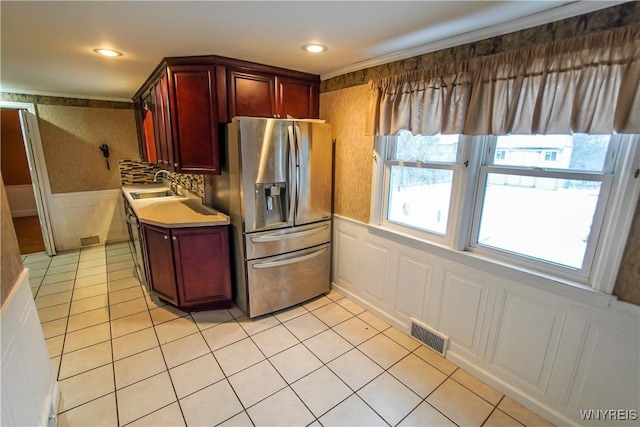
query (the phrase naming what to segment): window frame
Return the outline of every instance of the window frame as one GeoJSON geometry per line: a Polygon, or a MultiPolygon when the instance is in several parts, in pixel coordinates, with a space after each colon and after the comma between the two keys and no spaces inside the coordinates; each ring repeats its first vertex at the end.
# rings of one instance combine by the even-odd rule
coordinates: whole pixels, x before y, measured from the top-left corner
{"type": "MultiPolygon", "coordinates": [[[[495,148],[497,138],[488,136],[459,136],[457,162],[455,166],[446,236],[436,234],[387,221],[389,169],[387,162],[392,151],[394,136],[377,136],[374,141],[370,225],[401,236],[407,236],[427,246],[433,245],[478,258],[558,282],[582,287],[586,285],[596,291],[611,294],[613,289],[640,193],[640,179],[634,177],[636,170],[640,171],[640,135],[611,135],[610,147],[614,147],[615,156],[611,155],[612,148],[608,151],[602,173],[550,168],[526,168],[502,165],[487,165],[487,160],[495,148]],[[603,182],[596,209],[582,268],[577,270],[521,255],[513,255],[501,250],[472,244],[478,238],[479,212],[484,195],[484,182],[479,178],[493,172],[505,173],[505,168],[523,175],[528,175],[595,180],[603,182]],[[593,232],[595,225],[599,229],[598,233],[593,232]]],[[[430,165],[438,162],[423,162],[430,165]]]]}
{"type": "Polygon", "coordinates": [[[374,199],[379,200],[380,207],[371,210],[371,222],[393,231],[428,240],[439,244],[450,245],[452,241],[453,223],[458,214],[456,210],[458,203],[458,196],[462,182],[461,176],[463,168],[463,159],[467,143],[463,141],[464,137],[459,135],[458,144],[455,161],[451,162],[425,161],[408,161],[393,159],[397,142],[397,137],[393,136],[376,137],[376,141],[374,149],[374,170],[372,188],[377,197],[372,197],[372,203],[374,199]],[[453,174],[451,188],[449,209],[445,234],[441,234],[388,219],[391,166],[412,167],[422,169],[432,169],[451,170],[453,174]],[[382,179],[375,178],[382,175],[382,179]]]}

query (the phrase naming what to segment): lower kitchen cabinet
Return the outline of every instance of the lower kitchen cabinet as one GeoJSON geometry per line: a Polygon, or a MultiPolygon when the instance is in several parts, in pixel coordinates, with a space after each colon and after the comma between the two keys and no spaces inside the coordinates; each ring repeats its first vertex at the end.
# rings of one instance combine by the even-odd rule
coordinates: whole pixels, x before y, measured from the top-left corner
{"type": "Polygon", "coordinates": [[[187,310],[228,308],[232,307],[232,297],[229,256],[228,225],[201,227],[177,228],[165,228],[142,223],[146,258],[147,278],[151,291],[163,299],[179,307],[187,310]]]}

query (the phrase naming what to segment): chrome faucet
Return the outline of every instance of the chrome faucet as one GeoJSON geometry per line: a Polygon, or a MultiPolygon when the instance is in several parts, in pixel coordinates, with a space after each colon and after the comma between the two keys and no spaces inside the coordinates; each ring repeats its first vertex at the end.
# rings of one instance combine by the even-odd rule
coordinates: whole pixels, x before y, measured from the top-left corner
{"type": "Polygon", "coordinates": [[[159,170],[154,174],[154,178],[153,181],[156,182],[162,182],[158,180],[158,176],[162,174],[166,174],[167,179],[171,180],[172,178],[171,174],[169,171],[163,169],[159,170]]]}
{"type": "Polygon", "coordinates": [[[177,185],[175,177],[172,173],[166,170],[163,169],[158,171],[154,174],[154,182],[162,182],[158,180],[159,175],[164,174],[166,175],[166,177],[170,182],[170,190],[174,193],[178,192],[177,191],[177,185]]]}

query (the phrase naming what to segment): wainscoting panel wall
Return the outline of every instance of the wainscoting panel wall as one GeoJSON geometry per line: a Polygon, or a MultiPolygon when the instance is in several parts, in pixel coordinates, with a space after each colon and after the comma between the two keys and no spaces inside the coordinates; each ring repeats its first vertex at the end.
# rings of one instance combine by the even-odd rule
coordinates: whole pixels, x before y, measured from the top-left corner
{"type": "Polygon", "coordinates": [[[361,252],[362,258],[367,260],[369,266],[365,269],[361,270],[361,275],[360,279],[362,283],[366,283],[367,287],[363,290],[369,297],[374,299],[380,304],[385,304],[385,283],[389,283],[387,276],[390,261],[390,249],[386,247],[366,239],[363,243],[361,252]]]}
{"type": "Polygon", "coordinates": [[[558,425],[637,425],[637,420],[586,422],[581,417],[580,410],[640,410],[640,308],[592,291],[549,281],[541,281],[524,272],[511,271],[469,254],[457,252],[373,229],[363,223],[339,216],[334,216],[333,286],[404,332],[409,333],[411,316],[450,338],[446,357],[467,371],[558,425]]]}
{"type": "Polygon", "coordinates": [[[99,243],[123,241],[128,240],[128,235],[124,213],[121,189],[111,190],[53,194],[50,199],[52,211],[51,216],[55,243],[57,251],[64,251],[82,247],[81,239],[99,237],[99,243]]]}
{"type": "Polygon", "coordinates": [[[59,398],[59,386],[55,380],[33,297],[29,284],[28,273],[25,269],[2,308],[0,325],[2,329],[1,352],[2,365],[1,382],[2,405],[1,426],[48,426],[51,415],[55,417],[59,398]]]}
{"type": "Polygon", "coordinates": [[[497,324],[495,347],[489,356],[492,366],[505,372],[505,376],[510,375],[519,380],[525,388],[531,387],[541,393],[545,393],[547,389],[551,370],[558,349],[560,334],[564,325],[566,313],[556,309],[548,304],[540,303],[534,299],[518,295],[513,292],[505,291],[501,306],[497,308],[496,314],[499,320],[497,324]],[[526,330],[526,341],[521,335],[526,330]],[[528,353],[523,358],[523,351],[528,353]]]}
{"type": "Polygon", "coordinates": [[[480,341],[480,335],[484,322],[489,290],[489,286],[469,277],[465,277],[453,271],[445,270],[444,278],[439,330],[451,338],[453,345],[457,345],[472,355],[478,356],[480,341]]]}
{"type": "Polygon", "coordinates": [[[426,318],[426,313],[424,312],[425,300],[428,296],[430,291],[432,279],[433,265],[427,261],[414,257],[410,254],[401,252],[399,255],[399,261],[395,283],[396,285],[395,300],[390,302],[392,307],[394,307],[399,315],[403,317],[403,321],[408,324],[411,317],[422,320],[426,318]]]}
{"type": "Polygon", "coordinates": [[[581,354],[581,358],[577,364],[573,383],[569,393],[569,406],[576,409],[601,407],[618,409],[637,408],[640,401],[640,392],[637,381],[640,374],[639,349],[637,343],[638,336],[632,332],[639,324],[632,325],[628,324],[628,319],[618,319],[622,322],[615,325],[607,325],[608,321],[589,320],[586,326],[581,354]],[[629,369],[629,360],[635,357],[635,369],[629,369]]]}

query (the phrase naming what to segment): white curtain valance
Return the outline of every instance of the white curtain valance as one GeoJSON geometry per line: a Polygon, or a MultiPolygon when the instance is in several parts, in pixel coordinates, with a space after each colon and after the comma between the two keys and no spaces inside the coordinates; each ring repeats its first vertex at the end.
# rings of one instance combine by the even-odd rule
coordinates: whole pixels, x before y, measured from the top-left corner
{"type": "Polygon", "coordinates": [[[635,26],[543,45],[525,50],[482,57],[444,67],[417,71],[372,82],[370,130],[381,135],[393,135],[404,128],[415,134],[460,133],[475,135],[578,133],[640,133],[640,27],[635,26]]]}

